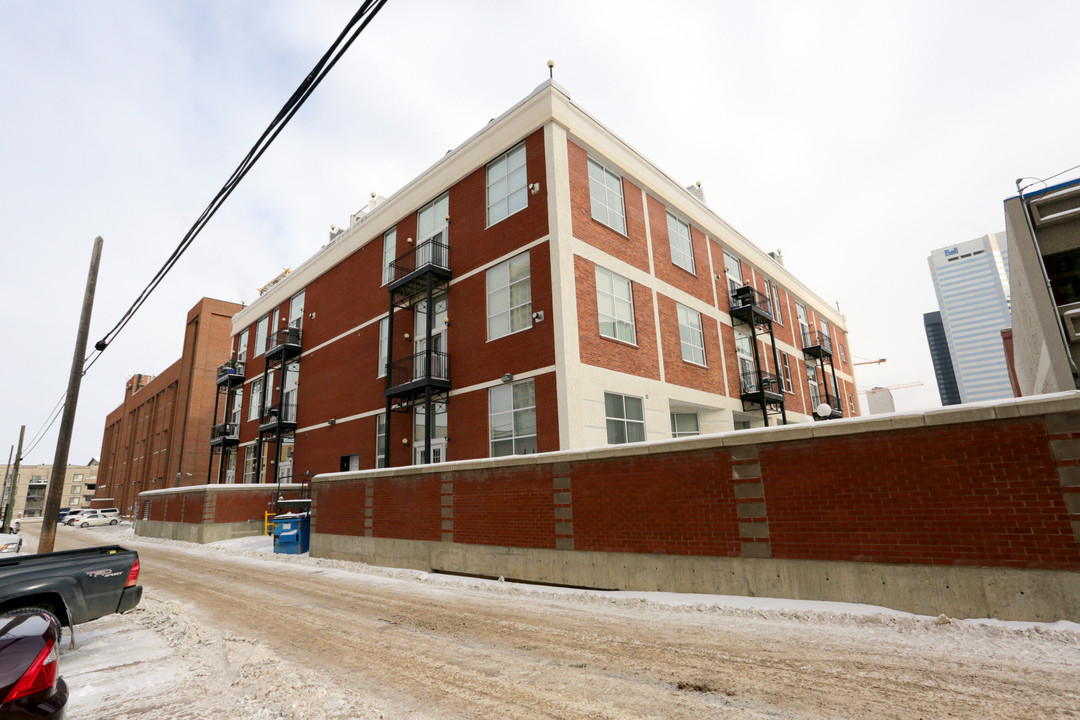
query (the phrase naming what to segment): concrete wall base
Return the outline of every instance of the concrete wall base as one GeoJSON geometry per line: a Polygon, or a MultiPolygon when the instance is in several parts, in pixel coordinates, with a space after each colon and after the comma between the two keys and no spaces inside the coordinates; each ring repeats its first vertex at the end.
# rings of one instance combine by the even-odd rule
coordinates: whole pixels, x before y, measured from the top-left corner
{"type": "Polygon", "coordinates": [[[475,575],[590,588],[756,596],[872,604],[923,615],[1051,622],[1061,619],[1080,622],[1080,572],[952,566],[909,565],[831,561],[705,557],[533,549],[311,533],[310,556],[363,562],[374,565],[475,575]]]}
{"type": "Polygon", "coordinates": [[[135,525],[135,534],[141,536],[163,538],[203,544],[236,538],[262,535],[264,531],[263,520],[213,524],[201,524],[146,520],[136,520],[135,525]]]}

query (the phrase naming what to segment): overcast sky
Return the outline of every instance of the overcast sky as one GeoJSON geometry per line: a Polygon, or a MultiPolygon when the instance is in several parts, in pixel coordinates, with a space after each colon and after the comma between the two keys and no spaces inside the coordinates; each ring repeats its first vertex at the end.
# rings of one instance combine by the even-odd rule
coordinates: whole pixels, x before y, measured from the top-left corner
{"type": "MultiPolygon", "coordinates": [[[[783,251],[787,268],[846,315],[856,359],[888,359],[856,369],[860,388],[918,382],[924,386],[894,392],[898,410],[939,405],[921,314],[937,308],[925,258],[936,248],[1004,229],[1002,203],[1020,176],[1046,177],[1079,163],[1080,55],[1074,49],[1080,2],[735,2],[470,1],[390,0],[222,209],[148,303],[84,378],[69,462],[81,463],[99,455],[105,415],[122,402],[125,378],[132,372],[156,374],[180,357],[186,311],[204,296],[251,303],[258,287],[306,259],[376,191],[387,197],[528,93],[547,77],[546,60],[555,59],[555,77],[576,102],[684,185],[701,180],[709,205],[761,249],[783,251]]],[[[0,465],[25,423],[28,439],[39,431],[66,387],[92,241],[97,234],[105,239],[90,345],[110,329],[360,4],[333,0],[176,0],[106,1],[2,0],[0,9],[0,80],[5,92],[0,124],[0,294],[5,309],[6,386],[0,402],[0,465]]],[[[56,426],[24,458],[29,463],[52,463],[56,426]]]]}

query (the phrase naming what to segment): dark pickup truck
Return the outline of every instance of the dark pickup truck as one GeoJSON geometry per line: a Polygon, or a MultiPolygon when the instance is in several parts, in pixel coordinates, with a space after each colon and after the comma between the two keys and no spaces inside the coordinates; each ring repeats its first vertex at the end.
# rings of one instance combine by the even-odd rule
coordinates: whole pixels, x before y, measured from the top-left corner
{"type": "Polygon", "coordinates": [[[113,545],[32,555],[0,556],[0,616],[26,609],[46,612],[56,617],[60,625],[72,626],[90,621],[109,614],[127,611],[139,605],[143,588],[137,584],[140,567],[137,551],[113,545]]]}

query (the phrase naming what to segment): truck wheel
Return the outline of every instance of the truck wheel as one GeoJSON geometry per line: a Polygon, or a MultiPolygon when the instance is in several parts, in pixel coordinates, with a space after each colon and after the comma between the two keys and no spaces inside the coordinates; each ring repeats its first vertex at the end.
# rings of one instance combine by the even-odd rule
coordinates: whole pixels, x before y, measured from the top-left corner
{"type": "Polygon", "coordinates": [[[112,519],[109,524],[114,526],[118,524],[118,520],[116,519],[112,519]]]}
{"type": "Polygon", "coordinates": [[[89,527],[89,523],[87,522],[83,522],[80,524],[80,528],[85,528],[89,527]]]}
{"type": "Polygon", "coordinates": [[[57,641],[58,647],[63,634],[63,627],[59,619],[52,610],[41,606],[29,606],[27,607],[5,610],[2,617],[6,617],[21,613],[41,613],[46,615],[56,624],[57,630],[57,641]]]}

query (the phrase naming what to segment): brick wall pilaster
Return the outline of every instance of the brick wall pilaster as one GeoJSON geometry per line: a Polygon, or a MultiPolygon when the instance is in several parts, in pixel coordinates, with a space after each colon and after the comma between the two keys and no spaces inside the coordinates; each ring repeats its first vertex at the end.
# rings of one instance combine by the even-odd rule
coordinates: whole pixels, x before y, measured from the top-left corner
{"type": "Polygon", "coordinates": [[[738,521],[742,557],[767,558],[772,556],[767,511],[760,463],[756,444],[732,447],[732,476],[738,521]]]}

